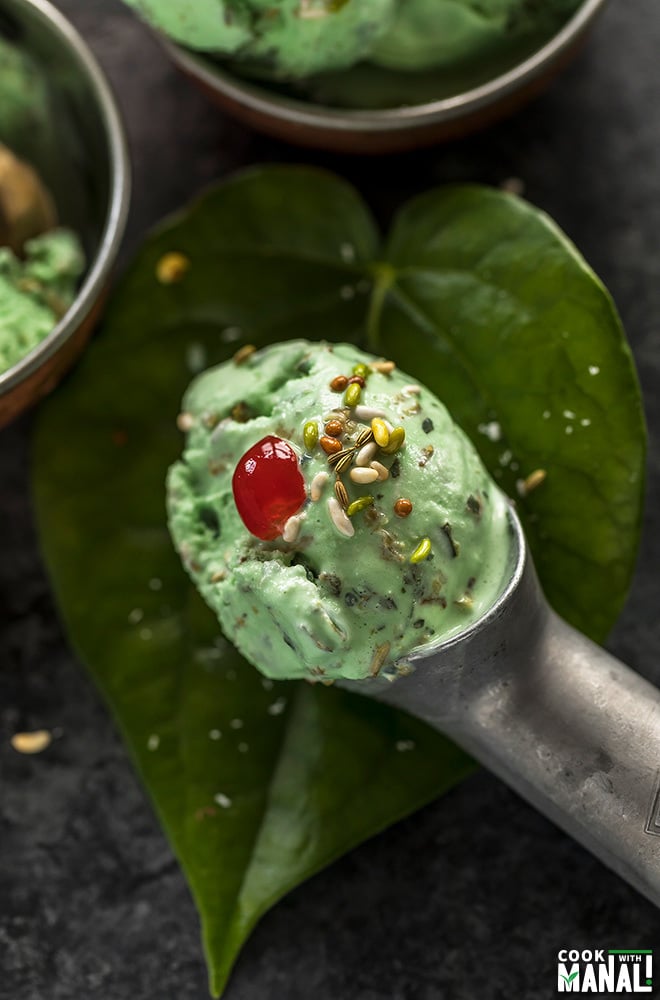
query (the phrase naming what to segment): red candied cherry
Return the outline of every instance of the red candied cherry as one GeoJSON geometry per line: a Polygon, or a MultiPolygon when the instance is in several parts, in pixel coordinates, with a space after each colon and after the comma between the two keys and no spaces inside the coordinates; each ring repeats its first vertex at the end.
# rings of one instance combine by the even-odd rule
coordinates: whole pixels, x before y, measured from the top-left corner
{"type": "Polygon", "coordinates": [[[299,467],[297,454],[288,442],[270,434],[251,447],[240,459],[234,472],[232,483],[234,498],[239,514],[249,532],[263,540],[273,540],[282,534],[286,521],[300,509],[306,499],[305,483],[299,467]]]}

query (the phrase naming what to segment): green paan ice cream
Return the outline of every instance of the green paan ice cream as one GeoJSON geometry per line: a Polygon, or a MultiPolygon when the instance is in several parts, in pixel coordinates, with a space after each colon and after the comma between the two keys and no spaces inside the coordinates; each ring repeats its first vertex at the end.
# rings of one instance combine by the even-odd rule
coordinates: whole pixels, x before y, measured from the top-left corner
{"type": "Polygon", "coordinates": [[[53,128],[50,118],[51,104],[46,77],[28,53],[0,37],[0,140],[22,149],[32,143],[34,135],[52,134],[53,128]]]}
{"type": "Polygon", "coordinates": [[[371,61],[385,67],[401,70],[423,70],[453,66],[462,60],[495,55],[527,39],[536,39],[540,42],[558,31],[580,5],[581,0],[399,0],[395,16],[388,30],[375,42],[370,54],[371,61]]]}
{"type": "Polygon", "coordinates": [[[405,670],[406,660],[425,645],[463,630],[491,606],[501,590],[507,570],[510,539],[506,499],[490,479],[473,447],[430,391],[351,346],[290,341],[216,367],[197,378],[186,394],[180,425],[188,434],[183,458],[170,469],[167,490],[170,531],[188,572],[239,651],[265,674],[277,678],[355,679],[405,670]]]}
{"type": "Polygon", "coordinates": [[[145,19],[174,40],[191,48],[251,63],[282,77],[303,77],[319,71],[350,66],[367,55],[376,39],[380,37],[391,23],[397,0],[280,0],[276,3],[271,0],[125,0],[145,19]]]}
{"type": "Polygon", "coordinates": [[[19,159],[6,147],[0,144],[0,373],[6,371],[32,350],[49,334],[75,298],[78,280],[84,269],[84,254],[78,236],[68,229],[56,228],[56,211],[52,197],[33,168],[19,159]]]}
{"type": "Polygon", "coordinates": [[[316,73],[345,69],[364,59],[395,69],[416,70],[437,67],[515,44],[527,37],[537,37],[556,32],[579,5],[581,0],[279,0],[278,4],[270,0],[125,0],[149,22],[176,41],[191,48],[234,60],[252,68],[282,78],[301,79],[316,73]]]}
{"type": "Polygon", "coordinates": [[[26,242],[24,249],[24,256],[21,260],[7,247],[0,247],[0,372],[6,371],[40,343],[50,332],[75,298],[77,281],[84,267],[84,259],[78,238],[70,230],[56,229],[26,242]]]}

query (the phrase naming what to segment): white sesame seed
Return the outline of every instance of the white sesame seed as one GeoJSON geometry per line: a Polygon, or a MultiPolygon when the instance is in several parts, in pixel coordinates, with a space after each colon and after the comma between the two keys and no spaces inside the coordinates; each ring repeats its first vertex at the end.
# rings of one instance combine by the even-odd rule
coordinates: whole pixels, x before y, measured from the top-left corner
{"type": "Polygon", "coordinates": [[[352,300],[355,296],[355,290],[352,286],[346,285],[341,288],[340,293],[340,297],[344,300],[352,300]]]}
{"type": "Polygon", "coordinates": [[[376,471],[378,477],[378,481],[386,481],[389,477],[389,471],[383,464],[378,461],[372,461],[369,466],[376,471]]]}
{"type": "Polygon", "coordinates": [[[319,501],[325,486],[329,478],[329,474],[324,471],[320,471],[313,477],[310,487],[310,496],[312,501],[319,501]]]}
{"type": "Polygon", "coordinates": [[[383,410],[358,404],[354,408],[353,412],[356,420],[367,423],[371,421],[374,417],[380,418],[384,418],[386,414],[383,410]]]}
{"type": "Polygon", "coordinates": [[[147,747],[149,751],[153,751],[157,750],[160,744],[160,738],[158,734],[151,734],[148,739],[147,743],[147,747]]]}
{"type": "Polygon", "coordinates": [[[269,715],[273,716],[277,716],[281,715],[284,711],[286,707],[287,701],[285,697],[280,697],[274,702],[269,706],[267,710],[269,715]]]}
{"type": "Polygon", "coordinates": [[[569,425],[568,424],[565,428],[565,432],[568,436],[569,435],[573,433],[573,426],[569,425]]]}
{"type": "Polygon", "coordinates": [[[142,609],[138,608],[134,608],[128,615],[128,622],[131,624],[137,624],[143,619],[144,613],[142,609]]]}
{"type": "Polygon", "coordinates": [[[218,792],[213,797],[214,802],[222,808],[226,809],[230,807],[232,803],[232,801],[228,796],[223,793],[218,792]]]}
{"type": "Polygon", "coordinates": [[[224,343],[232,343],[238,341],[244,335],[240,327],[232,326],[224,329],[219,336],[224,343]]]}
{"type": "Polygon", "coordinates": [[[183,412],[178,415],[176,423],[179,430],[185,433],[191,430],[195,425],[195,419],[191,413],[183,412]]]}
{"type": "Polygon", "coordinates": [[[230,727],[235,730],[239,730],[239,729],[243,728],[244,722],[239,718],[235,718],[230,721],[230,727]]]}
{"type": "Polygon", "coordinates": [[[294,542],[297,538],[301,527],[301,517],[298,515],[290,516],[283,527],[282,537],[285,542],[290,543],[294,542]]]}
{"type": "Polygon", "coordinates": [[[145,627],[140,630],[139,635],[140,639],[144,641],[149,641],[152,637],[152,631],[149,627],[145,627]]]}
{"type": "Polygon", "coordinates": [[[346,514],[336,498],[333,496],[328,499],[327,503],[329,514],[334,525],[341,534],[347,537],[351,537],[355,534],[355,529],[353,524],[346,514]]]}
{"type": "Polygon", "coordinates": [[[272,680],[268,678],[262,678],[261,683],[263,688],[268,691],[272,690],[274,684],[272,680]]]}
{"type": "Polygon", "coordinates": [[[543,419],[546,420],[550,418],[551,416],[551,411],[547,410],[544,410],[542,414],[543,419]]]}
{"type": "Polygon", "coordinates": [[[421,393],[421,387],[417,384],[410,384],[402,387],[401,392],[407,394],[413,395],[417,395],[421,393]]]}
{"type": "Polygon", "coordinates": [[[221,739],[222,734],[220,730],[216,728],[209,730],[209,738],[213,741],[217,741],[221,739]]]}
{"type": "Polygon", "coordinates": [[[582,418],[580,422],[581,426],[586,427],[590,426],[592,421],[588,418],[582,418]]]}
{"type": "Polygon", "coordinates": [[[369,466],[370,462],[375,456],[378,450],[378,446],[375,441],[370,441],[359,450],[356,456],[355,462],[357,466],[362,467],[369,466]]]}
{"type": "Polygon", "coordinates": [[[161,591],[163,584],[161,578],[154,577],[149,580],[149,589],[153,591],[161,591]]]}
{"type": "Polygon", "coordinates": [[[357,484],[364,485],[374,482],[379,478],[378,471],[375,469],[370,467],[368,468],[354,467],[349,474],[351,480],[357,484]]]}
{"type": "Polygon", "coordinates": [[[407,740],[404,739],[396,741],[395,747],[398,752],[407,752],[411,751],[415,749],[415,742],[412,740],[407,740]]]}
{"type": "Polygon", "coordinates": [[[576,415],[573,411],[567,409],[563,411],[563,416],[567,419],[574,419],[576,415]]]}
{"type": "Polygon", "coordinates": [[[351,262],[355,260],[356,253],[353,245],[347,242],[341,244],[340,250],[341,256],[344,261],[351,262]]]}
{"type": "Polygon", "coordinates": [[[594,376],[598,375],[600,372],[600,367],[595,365],[591,365],[588,367],[588,371],[589,375],[594,376]]]}

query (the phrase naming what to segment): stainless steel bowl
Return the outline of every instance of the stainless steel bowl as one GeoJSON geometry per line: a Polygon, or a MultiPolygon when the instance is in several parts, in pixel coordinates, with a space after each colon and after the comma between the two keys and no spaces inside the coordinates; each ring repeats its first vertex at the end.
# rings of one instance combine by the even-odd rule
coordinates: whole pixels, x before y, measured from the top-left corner
{"type": "Polygon", "coordinates": [[[102,71],[79,34],[47,0],[0,0],[0,31],[26,49],[47,74],[57,118],[57,147],[49,164],[34,163],[55,196],[61,223],[70,226],[82,237],[87,259],[85,275],[74,303],[44,341],[17,364],[0,375],[0,426],[4,425],[53,388],[86,343],[99,311],[126,224],[130,195],[130,172],[126,141],[118,110],[102,71]]]}
{"type": "Polygon", "coordinates": [[[531,56],[497,76],[470,89],[430,102],[378,110],[347,110],[306,102],[241,78],[201,55],[162,39],[162,43],[178,67],[198,84],[219,105],[255,128],[285,140],[308,146],[355,153],[383,153],[404,150],[455,138],[485,126],[515,111],[543,90],[577,52],[587,32],[607,0],[584,0],[583,4],[561,31],[531,56]]]}

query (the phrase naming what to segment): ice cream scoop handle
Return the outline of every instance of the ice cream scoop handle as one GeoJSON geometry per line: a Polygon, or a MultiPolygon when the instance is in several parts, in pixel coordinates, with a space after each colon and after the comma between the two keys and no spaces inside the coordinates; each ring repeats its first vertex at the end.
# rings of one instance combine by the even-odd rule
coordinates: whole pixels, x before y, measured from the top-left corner
{"type": "Polygon", "coordinates": [[[528,663],[510,662],[504,674],[499,671],[465,702],[465,711],[439,726],[515,790],[651,900],[660,906],[660,691],[548,610],[533,642],[520,648],[528,663]]]}

